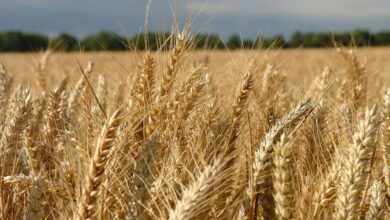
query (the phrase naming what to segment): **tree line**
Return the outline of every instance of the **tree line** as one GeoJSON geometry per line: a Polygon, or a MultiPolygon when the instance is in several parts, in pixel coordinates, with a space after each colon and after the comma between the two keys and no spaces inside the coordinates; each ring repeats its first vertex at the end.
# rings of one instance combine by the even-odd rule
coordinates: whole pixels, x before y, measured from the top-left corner
{"type": "MultiPolygon", "coordinates": [[[[150,32],[142,34],[138,34],[132,37],[125,37],[112,32],[102,31],[96,34],[88,36],[83,39],[79,39],[67,33],[62,33],[55,37],[49,37],[44,35],[32,33],[25,33],[18,31],[9,31],[5,32],[0,32],[0,52],[21,52],[38,51],[50,47],[64,51],[100,51],[104,50],[117,51],[122,51],[132,49],[143,50],[147,48],[153,50],[169,48],[171,34],[167,33],[150,32]]],[[[233,35],[225,40],[221,39],[217,34],[195,34],[193,37],[193,47],[197,49],[239,49],[244,48],[248,49],[276,47],[281,48],[294,48],[299,47],[312,48],[333,47],[335,42],[342,45],[349,45],[352,41],[355,46],[383,46],[390,45],[390,31],[384,31],[373,33],[363,29],[359,29],[351,32],[341,32],[337,33],[325,32],[295,32],[287,39],[282,35],[277,35],[270,37],[259,36],[253,39],[243,39],[238,35],[233,35]]]]}

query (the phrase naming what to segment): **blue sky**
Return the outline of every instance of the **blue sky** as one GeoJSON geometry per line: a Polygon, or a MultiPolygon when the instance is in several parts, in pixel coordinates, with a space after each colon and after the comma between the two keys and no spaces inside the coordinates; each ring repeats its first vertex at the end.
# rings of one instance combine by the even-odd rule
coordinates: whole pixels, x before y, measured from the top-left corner
{"type": "MultiPolygon", "coordinates": [[[[170,30],[172,25],[172,13],[176,15],[181,23],[184,23],[187,16],[192,16],[195,22],[192,32],[216,32],[223,37],[235,33],[239,33],[244,37],[252,37],[258,34],[272,35],[281,33],[287,36],[296,30],[307,31],[336,31],[352,30],[356,28],[365,28],[373,31],[390,30],[390,0],[326,0],[321,1],[315,0],[152,0],[148,28],[152,30],[170,30]]],[[[145,10],[148,0],[1,0],[0,7],[0,31],[13,29],[25,31],[38,32],[53,35],[63,32],[72,33],[80,38],[103,29],[131,35],[140,31],[144,24],[145,10]]]]}

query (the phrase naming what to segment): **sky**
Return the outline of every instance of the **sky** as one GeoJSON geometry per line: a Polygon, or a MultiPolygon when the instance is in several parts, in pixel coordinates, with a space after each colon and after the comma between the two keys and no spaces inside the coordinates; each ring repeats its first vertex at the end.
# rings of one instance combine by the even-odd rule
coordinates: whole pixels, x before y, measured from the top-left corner
{"type": "MultiPolygon", "coordinates": [[[[192,32],[214,32],[223,37],[236,33],[240,34],[243,38],[256,36],[258,34],[269,36],[277,34],[288,36],[295,31],[350,31],[356,28],[363,28],[374,32],[382,30],[390,30],[390,0],[384,0],[247,0],[152,0],[150,7],[147,26],[149,30],[170,31],[172,27],[173,17],[182,25],[190,17],[193,22],[192,32]]],[[[36,32],[54,36],[62,32],[66,32],[81,38],[102,30],[107,30],[130,36],[140,32],[144,26],[146,7],[149,0],[0,0],[0,31],[11,30],[19,30],[29,32],[36,32]]]]}

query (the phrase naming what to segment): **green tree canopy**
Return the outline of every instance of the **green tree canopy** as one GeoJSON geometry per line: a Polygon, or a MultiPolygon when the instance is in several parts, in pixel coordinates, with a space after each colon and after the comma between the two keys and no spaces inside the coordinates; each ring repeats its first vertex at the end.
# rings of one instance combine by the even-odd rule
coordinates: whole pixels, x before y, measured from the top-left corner
{"type": "Polygon", "coordinates": [[[16,31],[11,31],[9,32],[1,33],[0,36],[0,51],[9,52],[13,51],[20,52],[32,51],[36,51],[44,49],[48,46],[48,38],[44,36],[36,34],[28,33],[24,33],[16,31]]]}
{"type": "Polygon", "coordinates": [[[386,32],[379,32],[373,35],[372,38],[372,45],[378,46],[381,45],[390,45],[390,31],[386,32]]]}
{"type": "Polygon", "coordinates": [[[86,51],[90,51],[95,50],[93,51],[109,50],[116,51],[121,50],[125,50],[126,46],[125,42],[122,37],[121,37],[117,34],[111,32],[103,31],[95,35],[87,37],[87,38],[82,41],[82,45],[86,51]]]}
{"type": "MultiPolygon", "coordinates": [[[[131,49],[142,50],[166,50],[170,48],[175,41],[174,36],[166,32],[152,32],[136,34],[130,37],[124,37],[113,32],[103,31],[80,40],[73,36],[67,33],[62,33],[52,39],[49,46],[49,39],[47,36],[31,33],[25,33],[17,31],[8,31],[6,32],[0,32],[0,52],[22,52],[43,50],[50,46],[56,49],[67,51],[75,51],[79,50],[94,51],[108,50],[115,51],[131,49]]],[[[383,31],[375,33],[371,33],[367,30],[361,29],[357,29],[351,32],[340,32],[336,33],[328,32],[294,32],[287,41],[283,35],[279,34],[272,36],[258,36],[252,39],[250,38],[241,39],[240,35],[235,34],[228,38],[225,45],[222,39],[216,34],[199,33],[192,36],[191,41],[192,48],[197,49],[245,49],[272,48],[284,48],[288,47],[295,48],[301,46],[307,48],[332,47],[335,43],[346,46],[351,45],[360,47],[363,46],[383,46],[390,45],[390,31],[383,31]]]]}
{"type": "Polygon", "coordinates": [[[53,45],[65,51],[70,51],[79,49],[78,48],[78,39],[73,36],[69,34],[65,33],[61,33],[60,35],[53,39],[53,45]]]}
{"type": "Polygon", "coordinates": [[[171,34],[167,33],[147,32],[149,33],[142,33],[131,38],[131,42],[136,49],[143,50],[147,49],[150,50],[156,50],[160,49],[164,50],[168,48],[169,48],[170,39],[170,35],[171,34]]]}
{"type": "Polygon", "coordinates": [[[355,29],[351,34],[353,38],[354,42],[357,46],[368,46],[370,43],[370,34],[368,30],[359,29],[355,29]]]}
{"type": "Polygon", "coordinates": [[[242,47],[241,39],[239,35],[233,35],[230,37],[229,38],[227,42],[227,47],[230,49],[238,49],[242,47]]]}
{"type": "Polygon", "coordinates": [[[224,45],[222,41],[218,35],[214,34],[198,34],[193,37],[194,42],[194,47],[200,49],[223,49],[224,47],[224,45]]]}

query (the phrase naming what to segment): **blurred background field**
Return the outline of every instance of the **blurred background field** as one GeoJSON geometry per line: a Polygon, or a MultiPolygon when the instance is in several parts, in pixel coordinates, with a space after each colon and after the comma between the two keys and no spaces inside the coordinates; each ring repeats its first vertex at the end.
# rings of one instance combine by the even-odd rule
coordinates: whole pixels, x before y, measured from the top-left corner
{"type": "MultiPolygon", "coordinates": [[[[248,63],[250,59],[255,58],[260,65],[268,60],[275,65],[276,69],[285,75],[290,83],[295,86],[298,93],[304,93],[312,82],[314,77],[318,76],[326,66],[336,70],[336,74],[342,75],[345,64],[333,47],[326,49],[290,49],[214,51],[210,50],[196,50],[188,53],[183,63],[185,71],[177,73],[179,78],[184,76],[189,72],[191,67],[201,63],[207,62],[210,73],[218,83],[216,86],[223,89],[217,91],[230,91],[235,86],[242,75],[241,71],[248,63]]],[[[135,73],[137,64],[143,56],[143,52],[73,52],[71,53],[52,53],[47,62],[47,68],[44,73],[49,86],[56,86],[64,74],[69,74],[70,78],[73,83],[82,75],[78,62],[85,67],[89,60],[95,63],[95,73],[91,76],[93,81],[100,73],[106,76],[109,88],[113,89],[121,82],[131,80],[135,73]]],[[[0,53],[0,61],[14,77],[15,81],[29,87],[34,91],[38,64],[44,52],[39,53],[0,53]]],[[[369,80],[375,78],[375,82],[372,86],[380,88],[390,82],[390,48],[384,47],[356,49],[356,54],[367,69],[369,80]]],[[[154,53],[158,68],[167,63],[166,53],[154,53]]],[[[162,72],[161,68],[156,72],[162,72]]],[[[231,95],[230,93],[220,95],[231,95]]]]}

